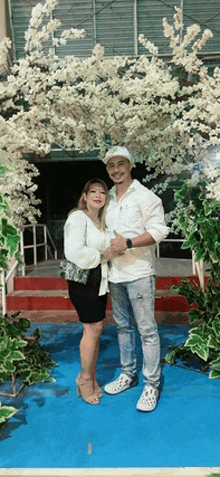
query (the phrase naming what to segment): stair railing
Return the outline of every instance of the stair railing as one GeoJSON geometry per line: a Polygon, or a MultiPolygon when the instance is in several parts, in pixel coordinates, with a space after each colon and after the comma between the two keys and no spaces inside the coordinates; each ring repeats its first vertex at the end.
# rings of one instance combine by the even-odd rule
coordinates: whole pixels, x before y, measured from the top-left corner
{"type": "Polygon", "coordinates": [[[7,313],[7,284],[13,273],[15,271],[19,264],[20,263],[16,260],[13,265],[9,270],[7,274],[5,270],[2,270],[1,278],[2,292],[2,313],[4,317],[7,313]]]}
{"type": "MultiPolygon", "coordinates": [[[[198,275],[200,286],[203,290],[204,292],[204,286],[205,282],[204,277],[204,261],[202,260],[197,261],[196,259],[196,255],[194,251],[192,251],[192,274],[194,275],[198,275]]],[[[181,242],[183,243],[187,240],[183,239],[164,239],[163,242],[181,242]]],[[[159,259],[160,255],[160,244],[156,244],[156,255],[159,259]]]]}
{"type": "MultiPolygon", "coordinates": [[[[29,249],[33,249],[33,265],[36,266],[38,262],[37,253],[37,249],[40,247],[44,247],[44,260],[47,261],[48,259],[48,254],[50,254],[51,258],[57,259],[57,250],[55,244],[49,231],[46,224],[31,224],[29,225],[25,225],[23,231],[21,231],[21,240],[20,244],[21,254],[22,257],[25,257],[25,250],[29,249]],[[32,230],[33,238],[33,243],[30,245],[24,245],[24,235],[25,229],[30,229],[32,230]],[[37,243],[37,228],[43,228],[43,235],[44,239],[43,242],[37,243]],[[50,241],[51,244],[53,249],[54,255],[51,253],[48,242],[50,241]]],[[[25,265],[22,265],[21,268],[22,272],[22,276],[25,276],[25,265]]]]}
{"type": "MultiPolygon", "coordinates": [[[[25,274],[25,267],[26,269],[25,260],[25,250],[33,248],[33,265],[37,265],[38,261],[37,256],[37,247],[44,247],[44,257],[45,261],[48,260],[48,254],[50,254],[51,258],[57,259],[57,250],[55,244],[47,227],[47,225],[43,224],[37,224],[35,225],[32,224],[24,226],[24,230],[19,233],[21,238],[20,243],[20,255],[23,262],[21,266],[21,273],[24,278],[25,274]],[[24,245],[24,233],[27,228],[31,228],[33,235],[33,244],[29,245],[24,245]],[[37,227],[43,228],[43,235],[44,239],[42,243],[37,243],[37,227]],[[54,255],[51,252],[49,246],[49,241],[51,244],[53,249],[54,255]]],[[[8,282],[12,275],[20,264],[17,259],[6,273],[6,270],[2,270],[1,278],[1,282],[2,288],[1,287],[2,301],[2,313],[4,317],[7,313],[7,286],[8,282]]]]}

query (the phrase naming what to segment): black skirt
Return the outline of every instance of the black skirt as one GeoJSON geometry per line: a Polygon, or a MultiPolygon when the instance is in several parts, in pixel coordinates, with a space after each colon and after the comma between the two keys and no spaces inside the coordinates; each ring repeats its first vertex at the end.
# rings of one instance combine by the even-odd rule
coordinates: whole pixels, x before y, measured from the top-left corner
{"type": "Polygon", "coordinates": [[[107,303],[107,294],[98,297],[101,279],[101,265],[91,270],[87,283],[85,285],[81,283],[72,281],[68,281],[69,297],[77,312],[81,323],[95,323],[104,320],[106,311],[107,303]]]}

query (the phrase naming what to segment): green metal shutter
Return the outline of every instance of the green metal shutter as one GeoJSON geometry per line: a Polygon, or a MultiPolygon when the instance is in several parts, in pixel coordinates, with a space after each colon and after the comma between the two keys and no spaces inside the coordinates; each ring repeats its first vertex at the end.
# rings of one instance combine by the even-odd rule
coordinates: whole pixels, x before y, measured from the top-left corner
{"type": "Polygon", "coordinates": [[[133,0],[122,0],[110,2],[109,0],[101,1],[97,0],[95,1],[96,9],[96,37],[97,43],[101,43],[104,47],[106,56],[119,56],[134,55],[134,4],[133,0]]]}
{"type": "Polygon", "coordinates": [[[12,25],[14,38],[14,47],[16,59],[22,58],[25,54],[24,50],[25,42],[25,37],[24,39],[25,32],[28,28],[32,8],[38,3],[36,0],[24,1],[26,0],[11,0],[12,25]]]}
{"type": "MultiPolygon", "coordinates": [[[[62,26],[58,31],[58,36],[63,30],[71,28],[85,29],[87,34],[86,38],[78,40],[69,40],[66,45],[59,47],[56,52],[61,57],[68,55],[73,55],[83,57],[89,57],[95,45],[94,34],[94,22],[93,18],[94,12],[92,0],[82,0],[78,1],[72,0],[66,0],[64,1],[60,1],[54,12],[54,17],[58,19],[62,22],[62,26]]],[[[29,0],[28,2],[25,0],[10,0],[11,5],[12,19],[13,35],[14,35],[16,59],[24,57],[25,37],[24,39],[25,32],[28,28],[29,21],[31,17],[32,8],[38,4],[40,0],[29,0]]],[[[44,46],[46,50],[51,45],[49,44],[44,46]]]]}
{"type": "MultiPolygon", "coordinates": [[[[60,0],[54,14],[62,23],[61,31],[73,27],[86,30],[86,39],[67,41],[67,45],[60,47],[56,52],[59,56],[72,55],[83,57],[90,56],[95,44],[100,42],[105,48],[106,56],[129,55],[134,55],[134,6],[135,0],[60,0]]],[[[202,31],[206,28],[210,28],[214,36],[201,51],[202,56],[212,54],[220,57],[220,0],[136,0],[137,6],[137,28],[138,34],[142,33],[146,38],[154,43],[159,49],[159,55],[170,55],[169,40],[163,36],[162,20],[165,16],[172,24],[175,11],[174,7],[183,5],[184,33],[187,26],[197,22],[201,27],[202,31]]],[[[23,57],[25,41],[24,34],[27,29],[32,9],[40,0],[7,0],[11,3],[12,23],[15,43],[16,59],[23,57]]],[[[138,44],[138,54],[147,54],[147,50],[138,44]]]]}
{"type": "MultiPolygon", "coordinates": [[[[72,0],[59,1],[53,16],[62,22],[62,27],[58,30],[58,34],[65,29],[74,28],[84,28],[86,32],[86,38],[78,40],[69,40],[66,45],[59,47],[56,52],[61,58],[67,55],[73,55],[81,57],[89,57],[96,43],[101,43],[105,48],[106,56],[123,55],[134,55],[134,13],[133,0],[116,0],[112,1],[108,0],[103,1],[95,0],[82,0],[78,1],[72,0]]],[[[38,3],[38,0],[10,0],[11,2],[13,33],[14,33],[16,57],[18,59],[24,56],[24,48],[25,42],[24,35],[27,30],[32,8],[38,3]]]]}
{"type": "MultiPolygon", "coordinates": [[[[207,28],[211,30],[213,34],[213,38],[209,39],[205,47],[202,48],[201,55],[209,53],[214,54],[218,53],[220,56],[220,0],[184,0],[184,15],[183,19],[185,28],[186,27],[194,23],[200,24],[202,33],[207,28]]],[[[197,38],[201,37],[201,32],[200,34],[197,38]]]]}
{"type": "MultiPolygon", "coordinates": [[[[169,39],[164,37],[163,30],[163,18],[166,17],[169,23],[173,24],[173,16],[175,12],[174,6],[180,7],[180,0],[171,0],[167,1],[155,0],[138,0],[137,6],[138,8],[138,34],[143,34],[146,38],[157,46],[159,50],[159,54],[164,55],[170,55],[171,51],[169,47],[169,39]]],[[[147,54],[149,53],[139,42],[138,49],[138,54],[147,54]]]]}
{"type": "Polygon", "coordinates": [[[54,13],[55,18],[59,19],[62,24],[60,29],[58,30],[57,35],[59,37],[61,32],[66,29],[75,28],[80,30],[83,29],[86,31],[86,37],[83,39],[72,40],[68,40],[67,45],[59,47],[56,51],[56,53],[59,57],[63,57],[67,55],[72,55],[82,57],[86,57],[90,56],[95,45],[94,20],[93,18],[94,14],[94,9],[92,0],[82,0],[78,1],[72,0],[66,0],[64,1],[60,1],[55,10],[54,13]]]}

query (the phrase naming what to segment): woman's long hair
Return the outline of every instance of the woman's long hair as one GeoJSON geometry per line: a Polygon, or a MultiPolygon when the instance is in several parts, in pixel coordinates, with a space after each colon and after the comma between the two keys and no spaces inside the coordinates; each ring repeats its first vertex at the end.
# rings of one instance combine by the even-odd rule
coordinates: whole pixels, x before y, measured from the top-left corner
{"type": "Polygon", "coordinates": [[[87,195],[89,191],[94,184],[100,184],[104,188],[106,195],[106,202],[104,206],[99,212],[99,216],[102,230],[105,230],[105,217],[107,208],[109,201],[109,193],[108,188],[105,182],[100,179],[95,178],[88,181],[85,185],[81,194],[78,204],[77,208],[73,209],[69,214],[69,215],[73,212],[77,210],[87,211],[87,207],[84,195],[85,194],[87,195]]]}

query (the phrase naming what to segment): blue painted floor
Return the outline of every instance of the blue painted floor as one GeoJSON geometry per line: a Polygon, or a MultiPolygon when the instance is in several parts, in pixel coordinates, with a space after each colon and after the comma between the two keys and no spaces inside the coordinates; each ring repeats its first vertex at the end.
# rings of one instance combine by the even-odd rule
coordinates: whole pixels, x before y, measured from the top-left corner
{"type": "MultiPolygon", "coordinates": [[[[137,342],[138,358],[140,365],[140,379],[139,386],[114,397],[105,395],[99,406],[88,405],[76,396],[75,378],[80,371],[79,352],[79,343],[82,331],[81,324],[45,324],[41,326],[43,334],[43,345],[48,348],[54,360],[60,365],[52,370],[52,376],[56,378],[56,383],[45,383],[24,390],[16,400],[1,398],[3,404],[13,405],[20,410],[4,430],[0,438],[0,468],[113,468],[142,467],[146,468],[157,467],[220,467],[220,380],[210,381],[206,375],[180,367],[165,365],[163,368],[162,393],[157,409],[152,413],[137,413],[135,406],[144,386],[141,371],[141,350],[140,341],[137,342]]],[[[98,371],[99,381],[102,386],[120,374],[119,355],[115,325],[106,325],[102,338],[98,371]]],[[[188,326],[159,325],[162,347],[162,356],[166,353],[169,345],[183,342],[188,333],[188,326]]]]}

